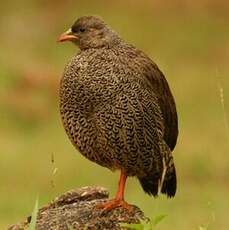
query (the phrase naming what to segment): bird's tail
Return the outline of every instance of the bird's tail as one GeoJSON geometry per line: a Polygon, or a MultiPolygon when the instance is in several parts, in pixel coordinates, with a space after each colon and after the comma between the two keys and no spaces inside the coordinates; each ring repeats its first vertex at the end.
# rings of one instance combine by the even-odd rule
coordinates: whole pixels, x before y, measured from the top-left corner
{"type": "Polygon", "coordinates": [[[153,172],[148,174],[144,177],[138,178],[142,187],[144,191],[150,195],[157,196],[160,192],[167,195],[168,197],[172,197],[175,196],[177,184],[176,175],[175,165],[174,164],[172,155],[169,149],[169,157],[167,154],[167,161],[166,158],[163,158],[163,168],[160,173],[156,173],[155,170],[151,171],[153,172]]]}
{"type": "Polygon", "coordinates": [[[176,172],[174,163],[167,169],[163,183],[161,189],[161,193],[165,194],[169,197],[174,197],[176,192],[177,185],[176,172]]]}

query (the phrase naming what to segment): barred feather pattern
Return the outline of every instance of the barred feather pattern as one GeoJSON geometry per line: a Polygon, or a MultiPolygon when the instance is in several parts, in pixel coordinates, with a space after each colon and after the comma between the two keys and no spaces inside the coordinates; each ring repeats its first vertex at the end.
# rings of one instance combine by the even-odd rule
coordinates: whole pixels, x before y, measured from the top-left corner
{"type": "Polygon", "coordinates": [[[176,180],[175,169],[171,152],[175,145],[177,136],[177,121],[175,104],[167,83],[164,77],[153,62],[143,53],[132,46],[124,43],[122,43],[113,47],[96,49],[88,49],[80,52],[74,56],[66,66],[60,85],[60,110],[63,124],[68,135],[74,146],[88,159],[100,165],[108,168],[112,170],[121,169],[129,176],[137,176],[143,188],[148,194],[156,196],[160,190],[160,182],[161,184],[161,192],[171,196],[175,196],[176,186],[176,180]],[[168,121],[171,121],[171,126],[176,128],[168,128],[168,121]],[[166,169],[163,181],[162,182],[163,169],[166,169]],[[163,91],[167,92],[163,98],[163,91]]]}

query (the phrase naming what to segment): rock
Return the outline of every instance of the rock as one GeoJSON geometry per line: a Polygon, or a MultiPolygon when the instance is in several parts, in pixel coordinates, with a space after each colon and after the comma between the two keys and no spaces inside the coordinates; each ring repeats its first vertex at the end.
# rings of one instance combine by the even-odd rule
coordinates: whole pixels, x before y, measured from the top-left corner
{"type": "MultiPolygon", "coordinates": [[[[88,187],[90,186],[69,191],[58,197],[53,201],[45,206],[39,209],[37,219],[36,229],[39,230],[66,230],[75,229],[79,230],[102,229],[116,230],[125,228],[120,226],[120,223],[139,223],[140,220],[149,221],[149,220],[139,208],[133,205],[133,211],[131,212],[121,207],[119,207],[109,211],[105,211],[96,207],[96,205],[101,203],[107,201],[109,196],[107,189],[98,186],[96,187],[88,187]]],[[[27,229],[29,225],[31,220],[31,216],[29,216],[26,221],[11,226],[7,230],[22,230],[27,229]]]]}

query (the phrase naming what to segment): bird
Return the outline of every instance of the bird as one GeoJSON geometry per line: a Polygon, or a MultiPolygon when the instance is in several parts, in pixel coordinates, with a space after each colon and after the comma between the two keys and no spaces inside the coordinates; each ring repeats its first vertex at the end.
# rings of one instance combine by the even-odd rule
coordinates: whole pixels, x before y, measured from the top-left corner
{"type": "Polygon", "coordinates": [[[122,207],[130,210],[131,205],[124,199],[125,187],[127,177],[137,177],[143,190],[149,195],[156,197],[161,193],[170,198],[175,196],[177,185],[176,171],[172,153],[176,145],[178,134],[178,119],[175,101],[165,76],[159,68],[144,52],[125,41],[99,16],[80,16],[68,30],[59,36],[58,42],[70,41],[78,47],[76,54],[70,59],[65,67],[60,83],[59,94],[60,101],[59,105],[62,123],[71,142],[81,154],[91,161],[112,171],[120,170],[120,177],[117,192],[115,198],[100,205],[99,208],[106,210],[111,210],[118,207],[122,207]]]}

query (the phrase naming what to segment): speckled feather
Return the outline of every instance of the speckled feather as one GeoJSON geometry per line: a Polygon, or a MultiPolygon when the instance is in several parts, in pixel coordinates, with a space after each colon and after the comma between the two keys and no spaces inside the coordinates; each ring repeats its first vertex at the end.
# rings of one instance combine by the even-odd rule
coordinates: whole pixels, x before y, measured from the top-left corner
{"type": "MultiPolygon", "coordinates": [[[[112,170],[121,169],[129,176],[137,176],[144,190],[150,194],[156,196],[159,191],[160,184],[163,183],[161,192],[174,197],[176,189],[176,174],[171,151],[175,147],[178,133],[177,124],[177,114],[174,100],[165,77],[155,64],[141,51],[137,49],[133,46],[125,43],[115,32],[114,34],[115,39],[103,46],[84,48],[70,60],[65,69],[60,86],[60,108],[63,124],[68,135],[74,146],[88,159],[112,170]],[[162,181],[163,171],[166,167],[166,171],[164,181],[162,181]]],[[[114,32],[109,28],[110,33],[114,32]]]]}

